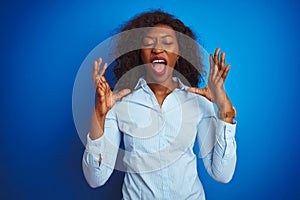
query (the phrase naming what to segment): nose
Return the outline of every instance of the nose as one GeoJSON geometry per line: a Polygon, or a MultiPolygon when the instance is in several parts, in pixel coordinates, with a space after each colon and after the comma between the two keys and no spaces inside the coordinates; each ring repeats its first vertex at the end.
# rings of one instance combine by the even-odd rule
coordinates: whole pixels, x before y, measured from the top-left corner
{"type": "Polygon", "coordinates": [[[158,42],[157,41],[152,49],[152,53],[157,54],[162,53],[164,50],[158,42]]]}

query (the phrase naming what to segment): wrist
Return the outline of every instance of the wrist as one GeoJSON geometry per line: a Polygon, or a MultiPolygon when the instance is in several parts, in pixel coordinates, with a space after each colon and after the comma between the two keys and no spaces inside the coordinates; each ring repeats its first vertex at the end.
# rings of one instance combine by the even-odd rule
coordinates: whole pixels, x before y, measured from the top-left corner
{"type": "Polygon", "coordinates": [[[236,116],[236,111],[234,107],[232,106],[231,105],[230,109],[226,109],[225,111],[219,109],[218,112],[218,117],[219,119],[224,121],[226,122],[233,123],[233,118],[237,117],[236,116]]]}
{"type": "Polygon", "coordinates": [[[105,116],[99,116],[95,110],[92,114],[90,128],[90,138],[93,140],[100,138],[103,135],[104,131],[105,116]]]}
{"type": "Polygon", "coordinates": [[[99,101],[98,102],[98,98],[95,104],[95,108],[94,110],[96,115],[98,119],[104,119],[106,118],[107,110],[105,109],[103,109],[103,107],[99,101]]]}

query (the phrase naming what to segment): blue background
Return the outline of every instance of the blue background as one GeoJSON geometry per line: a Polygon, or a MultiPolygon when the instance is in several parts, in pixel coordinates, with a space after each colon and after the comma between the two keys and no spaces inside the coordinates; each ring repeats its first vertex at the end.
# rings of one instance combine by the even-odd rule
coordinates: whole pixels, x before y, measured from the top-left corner
{"type": "Polygon", "coordinates": [[[237,130],[238,158],[236,170],[233,180],[228,184],[217,183],[210,178],[200,164],[199,171],[208,200],[219,199],[300,199],[299,148],[299,84],[300,60],[299,51],[299,2],[287,0],[269,1],[265,0],[239,1],[216,1],[166,0],[160,1],[138,0],[128,0],[124,1],[114,0],[103,2],[98,1],[86,2],[73,0],[69,1],[0,1],[0,33],[1,57],[0,80],[1,96],[0,100],[1,116],[0,152],[1,160],[0,199],[120,199],[123,174],[116,171],[105,186],[92,190],[84,179],[81,167],[81,160],[84,149],[75,128],[72,115],[72,90],[77,71],[85,58],[94,47],[113,34],[115,29],[135,15],[150,8],[160,8],[175,15],[197,32],[201,42],[209,53],[213,53],[215,48],[219,47],[226,52],[227,60],[232,66],[226,85],[228,93],[238,112],[238,126],[237,130]]]}

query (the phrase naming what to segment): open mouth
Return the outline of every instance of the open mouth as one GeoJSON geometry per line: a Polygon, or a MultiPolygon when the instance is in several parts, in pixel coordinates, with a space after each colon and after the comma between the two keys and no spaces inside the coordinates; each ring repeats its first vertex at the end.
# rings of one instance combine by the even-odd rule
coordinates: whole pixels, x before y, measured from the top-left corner
{"type": "Polygon", "coordinates": [[[164,74],[166,70],[167,62],[165,58],[161,57],[156,57],[154,58],[153,58],[151,62],[152,64],[152,68],[155,74],[159,75],[163,75],[164,74]]]}

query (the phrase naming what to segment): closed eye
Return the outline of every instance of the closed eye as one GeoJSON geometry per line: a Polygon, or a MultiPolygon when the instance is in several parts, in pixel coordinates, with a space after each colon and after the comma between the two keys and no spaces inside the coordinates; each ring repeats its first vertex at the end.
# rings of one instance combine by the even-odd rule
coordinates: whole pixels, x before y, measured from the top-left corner
{"type": "Polygon", "coordinates": [[[148,47],[154,45],[154,41],[153,38],[149,37],[145,37],[143,40],[143,46],[148,47]]]}
{"type": "Polygon", "coordinates": [[[168,45],[172,45],[174,43],[172,42],[163,42],[163,44],[168,45]]]}

